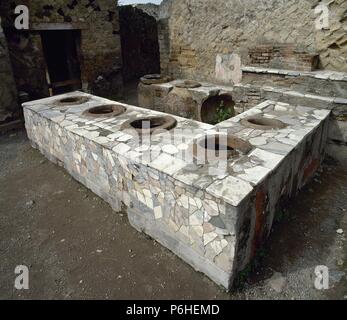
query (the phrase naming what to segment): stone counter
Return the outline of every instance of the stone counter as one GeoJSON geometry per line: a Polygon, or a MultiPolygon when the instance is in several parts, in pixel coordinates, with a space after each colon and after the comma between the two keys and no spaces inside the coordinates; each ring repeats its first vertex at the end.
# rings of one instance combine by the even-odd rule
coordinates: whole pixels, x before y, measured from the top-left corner
{"type": "Polygon", "coordinates": [[[176,254],[196,269],[227,289],[231,288],[237,274],[250,263],[269,234],[276,211],[282,199],[294,196],[315,172],[323,158],[327,135],[329,111],[267,101],[240,115],[214,126],[174,116],[175,127],[168,131],[152,131],[155,121],[149,121],[151,134],[139,134],[134,124],[145,119],[160,119],[168,115],[159,112],[127,105],[78,92],[31,102],[23,104],[28,136],[33,146],[37,148],[51,160],[61,165],[75,178],[109,203],[117,211],[126,206],[130,223],[138,230],[146,233],[176,254]],[[217,157],[203,159],[196,148],[204,138],[217,136],[220,146],[225,136],[228,148],[225,152],[219,151],[217,157]],[[91,114],[91,109],[101,105],[115,105],[119,108],[124,108],[125,112],[115,117],[105,114],[91,114]],[[80,104],[70,104],[74,96],[83,97],[80,104]],[[133,125],[133,129],[128,127],[129,122],[133,125]]]}

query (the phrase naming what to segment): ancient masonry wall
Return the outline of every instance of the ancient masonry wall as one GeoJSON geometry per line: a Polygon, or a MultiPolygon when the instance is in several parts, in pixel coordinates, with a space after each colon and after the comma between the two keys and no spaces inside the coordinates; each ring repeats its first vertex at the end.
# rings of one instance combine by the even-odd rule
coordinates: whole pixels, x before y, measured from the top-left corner
{"type": "Polygon", "coordinates": [[[1,17],[0,20],[0,123],[13,116],[13,112],[18,109],[17,95],[17,91],[15,83],[13,76],[11,64],[9,58],[7,45],[6,41],[1,25],[1,17]]]}
{"type": "MultiPolygon", "coordinates": [[[[270,44],[276,47],[295,44],[292,53],[285,52],[283,60],[277,58],[273,61],[276,68],[307,69],[307,65],[312,63],[310,55],[320,54],[320,67],[328,70],[347,71],[347,38],[346,29],[347,19],[346,15],[347,5],[346,0],[335,0],[327,2],[329,13],[329,26],[321,30],[316,28],[317,18],[321,15],[315,13],[315,8],[321,3],[316,0],[288,0],[284,1],[272,0],[267,1],[249,0],[244,1],[232,0],[228,1],[220,0],[213,1],[197,0],[188,1],[182,0],[165,0],[159,16],[161,57],[161,63],[162,72],[181,78],[192,78],[203,81],[215,81],[216,54],[226,54],[235,53],[240,56],[244,65],[254,62],[271,66],[270,59],[262,61],[252,60],[251,54],[258,45],[270,44]]],[[[269,53],[264,51],[264,58],[269,53]]]]}
{"type": "Polygon", "coordinates": [[[122,65],[118,10],[116,0],[47,0],[43,1],[23,0],[16,0],[12,1],[0,1],[0,14],[7,19],[4,23],[4,29],[6,26],[8,42],[16,80],[19,89],[28,92],[32,98],[47,96],[48,92],[44,67],[44,62],[40,30],[59,28],[71,28],[81,31],[80,51],[81,75],[83,89],[105,96],[117,96],[121,94],[122,84],[121,69],[122,65]],[[18,5],[27,5],[30,12],[30,32],[18,32],[13,29],[14,15],[14,9],[18,5]]]}
{"type": "Polygon", "coordinates": [[[259,66],[271,68],[279,68],[292,70],[307,71],[311,71],[317,68],[319,63],[317,54],[311,54],[304,51],[300,52],[300,50],[296,48],[296,44],[284,44],[280,45],[266,44],[262,44],[256,46],[249,49],[249,65],[254,66],[259,66]]]}

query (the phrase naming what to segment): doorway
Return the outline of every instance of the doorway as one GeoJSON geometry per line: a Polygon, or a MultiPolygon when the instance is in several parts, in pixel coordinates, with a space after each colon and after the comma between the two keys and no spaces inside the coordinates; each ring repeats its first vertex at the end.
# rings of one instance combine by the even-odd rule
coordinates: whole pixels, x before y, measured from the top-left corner
{"type": "Polygon", "coordinates": [[[81,32],[78,30],[51,30],[41,32],[42,45],[46,63],[46,77],[51,95],[59,94],[81,89],[81,75],[79,53],[79,49],[81,36],[81,32]]]}

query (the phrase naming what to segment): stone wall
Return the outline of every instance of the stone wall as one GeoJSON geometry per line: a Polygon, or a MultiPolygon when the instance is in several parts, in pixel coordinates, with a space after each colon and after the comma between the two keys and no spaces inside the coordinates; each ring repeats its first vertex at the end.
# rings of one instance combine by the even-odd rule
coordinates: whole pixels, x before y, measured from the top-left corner
{"type": "Polygon", "coordinates": [[[13,112],[18,108],[17,97],[17,92],[13,76],[11,65],[9,58],[7,45],[6,41],[1,25],[1,17],[0,20],[0,123],[7,120],[13,116],[13,112]]]}
{"type": "Polygon", "coordinates": [[[256,45],[270,43],[276,45],[295,44],[295,50],[309,55],[320,54],[320,68],[341,71],[347,71],[347,53],[346,16],[347,2],[343,0],[334,0],[329,2],[329,27],[321,30],[316,27],[317,19],[320,15],[315,13],[315,9],[320,2],[316,0],[305,0],[301,1],[291,0],[286,1],[278,0],[261,1],[255,0],[247,0],[243,1],[233,0],[228,1],[220,0],[211,1],[199,0],[165,0],[160,15],[160,29],[161,65],[163,73],[167,73],[176,77],[191,78],[199,80],[215,81],[215,75],[216,55],[234,53],[240,56],[244,65],[250,64],[251,60],[248,50],[256,45]]]}
{"type": "Polygon", "coordinates": [[[80,63],[82,85],[82,89],[106,96],[117,96],[121,94],[122,85],[121,68],[122,64],[117,1],[113,0],[54,0],[37,1],[29,0],[16,0],[12,1],[0,1],[0,11],[5,19],[4,27],[8,39],[11,58],[13,64],[16,81],[20,90],[25,90],[30,94],[31,98],[47,96],[48,92],[46,81],[42,43],[40,34],[42,30],[74,29],[80,32],[80,41],[78,50],[80,63]],[[29,32],[18,31],[13,28],[15,6],[20,4],[28,6],[30,14],[30,28],[29,32]]]}
{"type": "Polygon", "coordinates": [[[158,31],[156,19],[143,11],[142,9],[130,5],[128,6],[119,6],[120,28],[123,62],[123,77],[124,81],[128,81],[140,78],[141,76],[160,72],[160,59],[158,39],[158,31]]]}

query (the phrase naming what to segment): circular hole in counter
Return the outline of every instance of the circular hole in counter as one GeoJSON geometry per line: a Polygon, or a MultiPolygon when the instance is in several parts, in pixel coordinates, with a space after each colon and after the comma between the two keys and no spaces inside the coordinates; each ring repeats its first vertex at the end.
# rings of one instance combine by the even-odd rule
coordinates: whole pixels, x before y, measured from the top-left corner
{"type": "Polygon", "coordinates": [[[186,89],[193,88],[197,88],[203,86],[199,82],[191,80],[181,80],[183,81],[178,81],[175,83],[175,87],[180,88],[188,88],[186,89]]]}
{"type": "Polygon", "coordinates": [[[140,82],[146,85],[157,84],[165,83],[170,81],[170,78],[165,76],[163,76],[159,74],[148,74],[150,75],[146,75],[140,78],[140,82]]]}
{"type": "Polygon", "coordinates": [[[115,117],[120,115],[126,112],[126,107],[116,104],[113,104],[109,105],[102,105],[94,107],[91,108],[83,112],[83,115],[87,116],[96,117],[106,117],[104,116],[111,117],[115,117]]]}
{"type": "Polygon", "coordinates": [[[247,154],[251,151],[252,147],[250,143],[237,137],[233,135],[217,134],[213,134],[209,135],[206,135],[196,140],[193,145],[193,154],[195,159],[201,161],[205,162],[205,161],[209,162],[217,160],[228,160],[232,158],[236,157],[240,154],[247,154]]]}
{"type": "Polygon", "coordinates": [[[124,123],[122,127],[122,130],[129,129],[135,129],[137,133],[142,134],[150,133],[151,134],[157,130],[168,130],[166,131],[173,129],[177,124],[177,120],[174,118],[170,116],[155,116],[153,117],[145,117],[136,119],[132,119],[124,123]]]}
{"type": "Polygon", "coordinates": [[[249,128],[264,130],[278,129],[282,129],[286,127],[286,124],[279,120],[270,118],[267,118],[259,116],[255,116],[253,117],[249,117],[245,119],[241,120],[241,124],[249,128]]]}
{"type": "Polygon", "coordinates": [[[75,105],[79,105],[88,102],[90,99],[90,97],[84,96],[71,96],[63,98],[57,100],[56,103],[59,105],[64,106],[75,105]]]}

